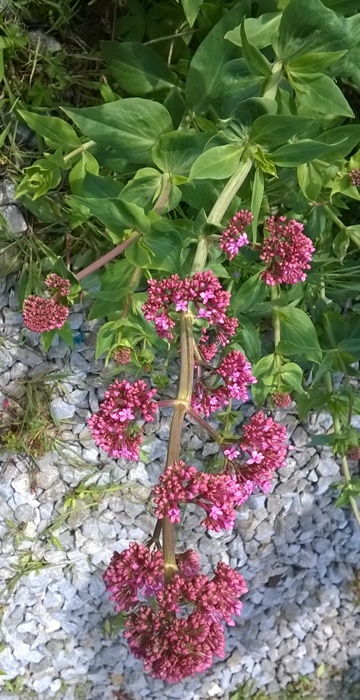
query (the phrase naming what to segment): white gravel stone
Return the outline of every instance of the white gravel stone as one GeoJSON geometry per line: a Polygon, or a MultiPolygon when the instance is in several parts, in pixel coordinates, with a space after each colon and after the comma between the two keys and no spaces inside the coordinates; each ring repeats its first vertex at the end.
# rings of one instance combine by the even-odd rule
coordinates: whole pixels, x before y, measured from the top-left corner
{"type": "Polygon", "coordinates": [[[75,406],[68,403],[58,396],[57,398],[52,399],[49,406],[51,415],[54,421],[58,421],[71,419],[74,415],[75,411],[75,406]]]}

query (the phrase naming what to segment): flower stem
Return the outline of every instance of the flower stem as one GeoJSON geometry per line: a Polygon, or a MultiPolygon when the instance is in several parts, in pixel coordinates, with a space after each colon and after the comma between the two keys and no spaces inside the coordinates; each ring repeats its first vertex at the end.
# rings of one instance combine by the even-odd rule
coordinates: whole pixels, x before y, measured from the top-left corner
{"type": "MultiPolygon", "coordinates": [[[[277,313],[277,308],[274,306],[272,318],[274,333],[275,365],[280,368],[281,362],[281,358],[279,353],[276,348],[280,342],[281,338],[281,334],[280,319],[277,313]]],[[[280,295],[279,290],[279,286],[277,284],[271,287],[271,300],[274,301],[278,300],[280,295]]]]}
{"type": "Polygon", "coordinates": [[[91,140],[90,140],[76,148],[65,156],[64,157],[64,163],[66,163],[74,157],[79,154],[87,150],[91,147],[95,145],[95,141],[91,140]]]}
{"type": "MultiPolygon", "coordinates": [[[[340,455],[341,463],[341,468],[346,486],[351,482],[351,476],[346,455],[340,455]]],[[[340,436],[342,431],[341,423],[339,418],[335,411],[331,410],[331,406],[329,408],[333,423],[333,430],[335,434],[340,436]]],[[[356,521],[360,527],[360,514],[355,497],[349,496],[349,503],[356,521]]],[[[333,393],[333,384],[330,371],[325,372],[324,381],[327,393],[331,396],[333,393]]],[[[323,282],[320,287],[320,296],[322,299],[326,299],[325,285],[323,282]]]]}
{"type": "Polygon", "coordinates": [[[345,230],[346,232],[346,227],[343,223],[336,215],[328,205],[324,205],[323,209],[329,216],[332,220],[338,227],[341,230],[345,230]]]}
{"type": "Polygon", "coordinates": [[[101,257],[79,272],[77,275],[78,282],[87,276],[91,274],[109,262],[115,257],[124,251],[132,243],[139,238],[141,232],[136,232],[131,236],[107,253],[101,257]]]}
{"type": "Polygon", "coordinates": [[[210,212],[208,218],[208,223],[217,225],[221,223],[225,213],[232,201],[241,185],[242,185],[251,169],[253,162],[250,157],[246,157],[232,176],[227,183],[221,193],[210,212]]]}
{"type": "MultiPolygon", "coordinates": [[[[180,324],[180,341],[181,357],[180,372],[177,396],[176,400],[170,428],[169,440],[166,464],[166,468],[179,460],[180,453],[181,435],[185,415],[190,406],[193,387],[194,361],[193,318],[191,314],[186,313],[181,315],[180,324]]],[[[174,524],[167,518],[162,519],[163,537],[163,555],[165,567],[165,583],[169,583],[177,569],[175,558],[175,531],[174,524]]]]}
{"type": "Polygon", "coordinates": [[[264,88],[263,97],[269,99],[275,99],[279,83],[281,79],[282,75],[283,66],[282,61],[278,60],[279,61],[275,61],[272,67],[271,73],[266,83],[264,88]]]}

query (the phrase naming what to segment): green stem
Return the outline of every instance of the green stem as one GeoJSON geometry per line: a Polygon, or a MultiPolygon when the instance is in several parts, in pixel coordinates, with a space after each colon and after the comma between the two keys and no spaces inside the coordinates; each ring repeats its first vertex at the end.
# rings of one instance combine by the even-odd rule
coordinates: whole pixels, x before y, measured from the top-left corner
{"type": "MultiPolygon", "coordinates": [[[[177,397],[173,414],[170,428],[166,467],[170,466],[179,460],[180,453],[181,435],[185,414],[190,407],[193,387],[194,361],[193,318],[191,314],[186,313],[181,315],[180,324],[180,347],[181,351],[180,372],[177,397]]],[[[174,524],[167,518],[162,519],[163,539],[163,555],[165,567],[165,583],[169,583],[177,569],[175,557],[175,531],[174,524]]],[[[160,526],[158,522],[153,538],[159,532],[160,526]]]]}
{"type": "Polygon", "coordinates": [[[79,154],[87,150],[91,147],[95,145],[95,141],[91,140],[89,140],[72,151],[65,156],[64,157],[64,163],[66,163],[74,157],[79,154]]]}
{"type": "MultiPolygon", "coordinates": [[[[277,366],[280,366],[281,362],[281,357],[277,350],[277,347],[280,342],[281,338],[281,334],[280,319],[277,312],[277,308],[274,306],[272,320],[273,321],[274,337],[275,361],[277,366]]],[[[274,301],[278,300],[280,295],[279,285],[277,284],[271,287],[271,300],[274,301]]]]}
{"type": "Polygon", "coordinates": [[[328,205],[324,205],[323,210],[327,213],[334,223],[338,226],[340,230],[345,230],[345,232],[347,227],[346,227],[336,215],[328,205]]]}
{"type": "Polygon", "coordinates": [[[263,93],[263,97],[269,99],[275,99],[277,91],[282,75],[283,66],[282,61],[278,60],[279,61],[275,61],[272,67],[271,74],[266,82],[265,87],[263,93]]]}
{"type": "Polygon", "coordinates": [[[206,263],[208,252],[208,246],[209,242],[207,237],[203,237],[199,239],[197,247],[191,270],[191,276],[197,272],[201,271],[204,267],[206,263]]]}
{"type": "Polygon", "coordinates": [[[209,214],[208,219],[208,224],[220,225],[225,213],[232,201],[241,185],[242,185],[251,169],[253,162],[251,158],[246,157],[232,176],[227,183],[224,188],[209,214]]]}
{"type": "MultiPolygon", "coordinates": [[[[346,484],[351,483],[351,476],[346,455],[340,455],[341,463],[341,467],[345,483],[346,484]]],[[[342,431],[341,423],[339,418],[335,411],[333,411],[329,408],[333,423],[333,430],[335,434],[340,436],[342,431]]],[[[354,497],[350,496],[349,501],[353,514],[358,525],[360,526],[360,515],[356,500],[354,497]]],[[[324,380],[325,386],[327,393],[331,396],[333,393],[333,384],[331,374],[329,371],[325,373],[324,380]]],[[[320,289],[320,296],[322,299],[326,299],[325,285],[322,282],[320,289]]]]}

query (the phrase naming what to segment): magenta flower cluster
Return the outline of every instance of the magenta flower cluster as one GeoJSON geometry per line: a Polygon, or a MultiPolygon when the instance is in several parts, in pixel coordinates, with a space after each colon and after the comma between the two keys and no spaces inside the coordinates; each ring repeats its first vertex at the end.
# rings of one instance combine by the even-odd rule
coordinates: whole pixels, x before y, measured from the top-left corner
{"type": "Polygon", "coordinates": [[[228,405],[231,399],[247,401],[248,397],[248,385],[256,383],[256,379],[252,373],[251,366],[244,355],[239,351],[233,351],[226,355],[222,360],[218,368],[213,370],[211,374],[214,379],[221,378],[222,382],[221,386],[209,387],[209,380],[207,384],[199,380],[195,387],[192,405],[195,410],[207,416],[219,410],[224,406],[228,405]]]}
{"type": "Polygon", "coordinates": [[[136,462],[139,458],[140,447],[142,440],[142,433],[140,427],[135,425],[135,420],[153,421],[158,406],[152,399],[156,393],[156,389],[149,389],[144,380],[138,380],[131,384],[125,380],[121,381],[116,380],[105,393],[99,412],[90,417],[88,424],[96,444],[108,453],[110,457],[127,459],[136,462]]]}
{"type": "Polygon", "coordinates": [[[278,284],[295,284],[306,279],[306,270],[311,269],[309,264],[315,249],[310,239],[303,234],[303,224],[295,220],[287,220],[284,215],[277,218],[273,216],[267,219],[265,227],[270,234],[263,242],[260,258],[267,264],[267,268],[259,275],[264,282],[271,286],[278,284]]]}
{"type": "Polygon", "coordinates": [[[44,282],[45,286],[55,292],[58,292],[58,295],[64,297],[68,296],[70,293],[71,285],[69,280],[61,278],[60,276],[55,273],[50,273],[46,278],[44,282]]]}
{"type": "MultiPolygon", "coordinates": [[[[237,319],[227,317],[226,310],[230,302],[230,292],[223,290],[219,281],[212,271],[208,271],[195,273],[191,278],[181,279],[176,273],[167,279],[159,280],[152,279],[148,281],[148,298],[143,307],[143,312],[146,319],[154,323],[156,331],[160,337],[170,340],[174,338],[173,330],[176,324],[175,320],[170,315],[171,311],[180,312],[187,312],[191,303],[191,310],[197,318],[205,320],[217,331],[217,340],[222,346],[226,345],[234,334],[238,324],[237,319]]],[[[208,338],[207,330],[202,328],[202,343],[206,342],[208,338]]]]}
{"type": "Polygon", "coordinates": [[[24,324],[29,330],[40,333],[62,328],[69,314],[69,309],[51,298],[45,298],[35,295],[31,295],[25,299],[23,307],[23,320],[24,324]]]}
{"type": "Polygon", "coordinates": [[[40,333],[54,330],[62,328],[69,314],[69,308],[58,302],[60,298],[68,296],[70,292],[70,284],[69,280],[64,279],[52,272],[44,281],[44,285],[53,292],[55,293],[55,298],[46,298],[36,295],[31,295],[25,299],[23,306],[23,320],[24,324],[29,330],[40,333]]]}
{"type": "Polygon", "coordinates": [[[222,233],[220,238],[219,247],[226,253],[228,258],[232,260],[238,252],[241,247],[249,243],[247,235],[245,232],[245,227],[251,224],[254,218],[252,213],[250,211],[242,209],[234,215],[228,224],[226,229],[222,233]]]}
{"type": "Polygon", "coordinates": [[[237,484],[234,478],[227,474],[210,474],[198,471],[195,467],[186,465],[182,460],[168,467],[160,478],[160,484],[154,487],[156,509],[155,513],[159,519],[166,517],[172,522],[180,522],[180,505],[191,502],[202,508],[205,512],[205,517],[201,524],[208,529],[218,532],[223,529],[232,529],[236,516],[235,508],[245,501],[242,489],[237,484]]]}
{"type": "Polygon", "coordinates": [[[262,411],[258,411],[250,419],[248,424],[243,427],[242,434],[242,439],[239,444],[240,450],[246,454],[245,464],[238,464],[235,460],[234,467],[237,481],[239,485],[252,485],[253,491],[257,486],[266,492],[270,487],[270,482],[276,469],[282,467],[285,463],[288,447],[286,443],[286,427],[279,424],[270,417],[266,417],[262,411]]]}
{"type": "Polygon", "coordinates": [[[178,571],[168,585],[164,586],[164,565],[161,552],[133,543],[122,554],[114,553],[109,566],[103,577],[111,600],[116,601],[116,610],[132,611],[125,623],[125,636],[134,655],[143,661],[145,668],[153,677],[173,682],[206,670],[213,662],[214,656],[224,657],[224,632],[221,621],[233,626],[233,616],[240,614],[242,605],[239,599],[247,590],[244,578],[224,563],[219,563],[212,579],[200,574],[198,558],[193,549],[176,556],[178,571]],[[143,598],[150,598],[146,605],[143,598]]]}

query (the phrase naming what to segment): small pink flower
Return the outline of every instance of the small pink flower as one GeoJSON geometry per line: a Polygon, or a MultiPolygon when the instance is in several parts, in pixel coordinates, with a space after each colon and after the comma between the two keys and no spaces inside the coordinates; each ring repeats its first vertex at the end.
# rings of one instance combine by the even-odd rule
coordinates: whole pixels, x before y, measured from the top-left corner
{"type": "Polygon", "coordinates": [[[250,465],[253,464],[260,464],[264,459],[264,455],[260,453],[255,450],[254,449],[251,453],[251,457],[245,463],[250,465]]]}
{"type": "Polygon", "coordinates": [[[236,445],[233,445],[229,448],[224,449],[224,454],[227,458],[227,459],[231,461],[236,459],[240,454],[239,450],[234,446],[236,445]]]}
{"type": "Polygon", "coordinates": [[[29,330],[40,333],[62,328],[68,316],[69,312],[68,308],[58,303],[53,298],[47,299],[35,295],[31,295],[25,299],[23,307],[23,318],[24,324],[29,330]]]}
{"type": "Polygon", "coordinates": [[[303,224],[295,220],[287,220],[285,216],[281,216],[276,219],[273,215],[266,221],[266,230],[270,233],[269,237],[264,239],[260,259],[267,263],[267,269],[259,274],[266,284],[273,286],[277,284],[295,284],[306,279],[306,270],[310,269],[309,262],[315,249],[310,239],[303,234],[303,224]]]}
{"type": "Polygon", "coordinates": [[[253,220],[253,214],[247,210],[240,210],[230,221],[227,227],[223,232],[221,236],[219,246],[227,255],[230,260],[233,259],[241,247],[248,244],[249,242],[248,238],[244,230],[253,220]]]}

